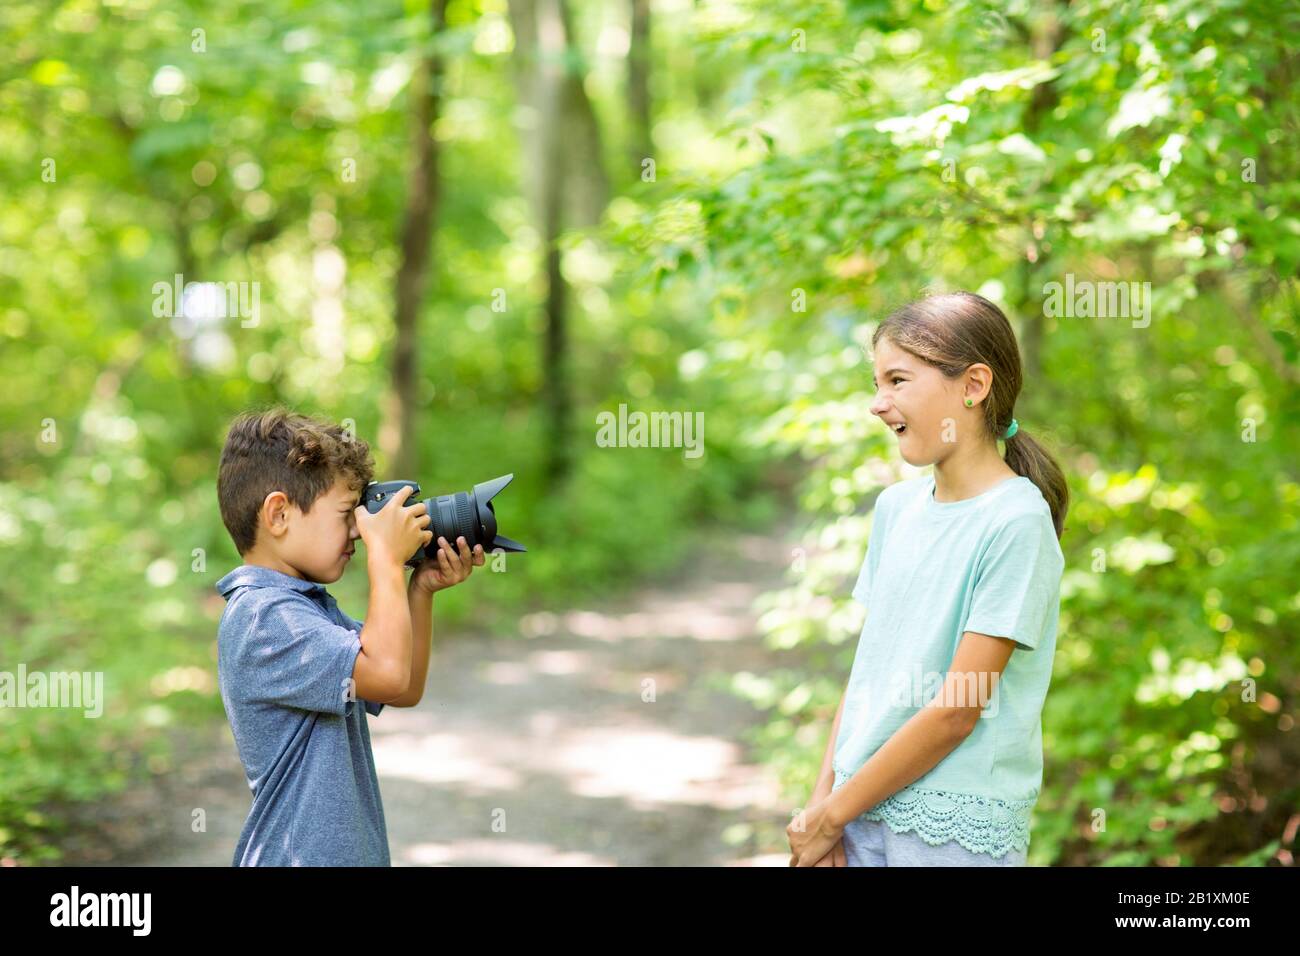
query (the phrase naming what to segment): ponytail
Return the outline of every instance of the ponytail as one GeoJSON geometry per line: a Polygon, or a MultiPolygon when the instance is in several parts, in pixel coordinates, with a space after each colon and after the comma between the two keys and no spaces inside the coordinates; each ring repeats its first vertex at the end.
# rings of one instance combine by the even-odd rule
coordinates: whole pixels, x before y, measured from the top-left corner
{"type": "Polygon", "coordinates": [[[1053,456],[1021,427],[1018,427],[1010,438],[1005,439],[1005,449],[1004,462],[1019,475],[1029,478],[1038,489],[1049,506],[1057,537],[1061,538],[1069,502],[1068,486],[1063,472],[1053,456]]]}

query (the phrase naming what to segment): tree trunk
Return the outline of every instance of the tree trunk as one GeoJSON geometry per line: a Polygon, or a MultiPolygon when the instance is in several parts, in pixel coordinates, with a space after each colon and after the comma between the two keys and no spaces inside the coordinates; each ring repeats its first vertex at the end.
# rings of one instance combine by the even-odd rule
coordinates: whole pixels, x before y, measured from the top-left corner
{"type": "Polygon", "coordinates": [[[566,479],[571,469],[571,451],[569,439],[570,385],[568,373],[567,310],[567,287],[561,271],[562,254],[558,242],[562,229],[568,171],[564,162],[566,101],[571,94],[565,60],[570,39],[564,0],[543,0],[538,5],[538,31],[543,104],[540,134],[542,140],[541,187],[541,222],[547,284],[543,354],[542,396],[547,418],[547,454],[543,476],[546,487],[554,490],[566,479]]]}
{"type": "Polygon", "coordinates": [[[565,0],[509,0],[509,10],[516,40],[515,79],[519,101],[532,120],[521,132],[528,191],[534,203],[543,241],[546,284],[542,354],[541,406],[544,410],[547,444],[542,480],[553,491],[568,477],[572,466],[571,419],[573,406],[569,359],[568,316],[569,291],[562,273],[559,241],[567,223],[590,225],[598,221],[608,199],[608,181],[603,166],[599,123],[583,85],[584,74],[565,0]]]}
{"type": "Polygon", "coordinates": [[[585,90],[586,65],[572,22],[567,0],[551,0],[559,49],[550,55],[558,56],[562,68],[559,74],[560,96],[557,104],[562,133],[561,152],[558,158],[564,181],[564,208],[561,214],[563,223],[569,226],[588,227],[598,224],[608,203],[610,191],[609,179],[604,164],[601,128],[592,103],[585,90]]]}
{"type": "Polygon", "coordinates": [[[631,0],[631,21],[630,42],[627,66],[627,100],[632,129],[630,145],[633,175],[639,177],[643,160],[653,156],[652,115],[649,86],[651,38],[650,0],[631,0]]]}
{"type": "MultiPolygon", "coordinates": [[[[413,154],[408,176],[407,198],[400,240],[402,257],[396,278],[395,305],[396,334],[392,362],[391,381],[384,412],[385,423],[380,435],[380,447],[386,456],[392,477],[416,479],[419,460],[419,433],[417,427],[418,384],[418,318],[426,290],[434,226],[440,198],[439,149],[432,130],[439,114],[444,65],[440,54],[431,51],[423,57],[413,75],[409,91],[413,132],[413,154]]],[[[446,0],[430,0],[431,41],[445,30],[446,0]]]]}
{"type": "MultiPolygon", "coordinates": [[[[1022,342],[1024,380],[1035,385],[1041,382],[1043,373],[1042,353],[1045,330],[1045,319],[1041,302],[1042,277],[1046,266],[1046,256],[1033,230],[1033,222],[1026,220],[1024,234],[1025,250],[1021,263],[1021,278],[1023,297],[1021,312],[1024,319],[1022,342]],[[1027,252],[1032,247],[1035,254],[1032,259],[1027,252]]],[[[1042,125],[1059,101],[1059,90],[1053,80],[1035,85],[1023,122],[1024,127],[1031,139],[1037,139],[1042,125]]],[[[1066,40],[1063,22],[1051,13],[1031,30],[1030,43],[1032,54],[1036,59],[1048,61],[1066,40]]]]}

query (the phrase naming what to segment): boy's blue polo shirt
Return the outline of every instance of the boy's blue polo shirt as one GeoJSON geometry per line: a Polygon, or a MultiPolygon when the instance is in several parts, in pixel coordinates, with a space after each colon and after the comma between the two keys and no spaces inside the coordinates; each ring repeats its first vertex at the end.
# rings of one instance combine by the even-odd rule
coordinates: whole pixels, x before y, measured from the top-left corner
{"type": "Polygon", "coordinates": [[[218,669],[220,692],[254,800],[232,859],[235,866],[390,865],[386,827],[365,712],[378,716],[385,704],[366,701],[358,708],[351,682],[362,624],[343,613],[324,586],[259,566],[242,565],[215,584],[227,601],[218,633],[218,669]]]}

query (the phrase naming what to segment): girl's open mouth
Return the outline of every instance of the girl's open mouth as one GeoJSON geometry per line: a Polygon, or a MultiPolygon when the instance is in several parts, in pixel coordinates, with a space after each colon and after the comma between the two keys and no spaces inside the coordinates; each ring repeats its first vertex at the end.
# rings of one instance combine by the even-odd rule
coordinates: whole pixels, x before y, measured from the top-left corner
{"type": "Polygon", "coordinates": [[[897,424],[892,426],[891,426],[896,433],[901,435],[905,431],[907,426],[904,424],[897,424]]]}

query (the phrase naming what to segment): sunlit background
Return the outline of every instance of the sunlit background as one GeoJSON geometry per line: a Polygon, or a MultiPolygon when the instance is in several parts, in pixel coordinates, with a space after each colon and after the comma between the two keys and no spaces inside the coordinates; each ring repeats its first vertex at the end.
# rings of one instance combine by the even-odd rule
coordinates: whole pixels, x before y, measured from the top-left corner
{"type": "MultiPolygon", "coordinates": [[[[425,704],[372,720],[395,863],[786,863],[783,827],[811,790],[862,620],[848,593],[866,544],[875,492],[914,471],[898,459],[895,439],[871,414],[870,331],[886,312],[925,291],[970,288],[1000,303],[1016,327],[1026,371],[1019,426],[1055,449],[1071,483],[1060,635],[1044,723],[1045,776],[1029,853],[1031,864],[1292,865],[1300,813],[1297,646],[1300,490],[1297,328],[1297,8],[1281,3],[713,2],[709,0],[464,0],[350,2],[10,2],[0,7],[0,188],[0,596],[7,621],[0,670],[103,672],[103,716],[49,708],[0,707],[0,862],[228,862],[249,800],[216,692],[217,580],[239,562],[216,512],[215,465],[227,423],[240,410],[277,403],[348,424],[374,447],[381,477],[412,477],[434,495],[514,472],[498,504],[503,530],[530,549],[436,600],[441,641],[425,704]],[[619,408],[704,414],[704,453],[598,445],[595,416],[619,408]],[[1069,275],[1091,282],[1150,282],[1151,322],[1047,315],[1044,287],[1069,275]],[[209,808],[206,832],[191,829],[193,808],[209,808]]],[[[363,617],[366,583],[360,566],[331,588],[352,616],[363,617]]]]}

